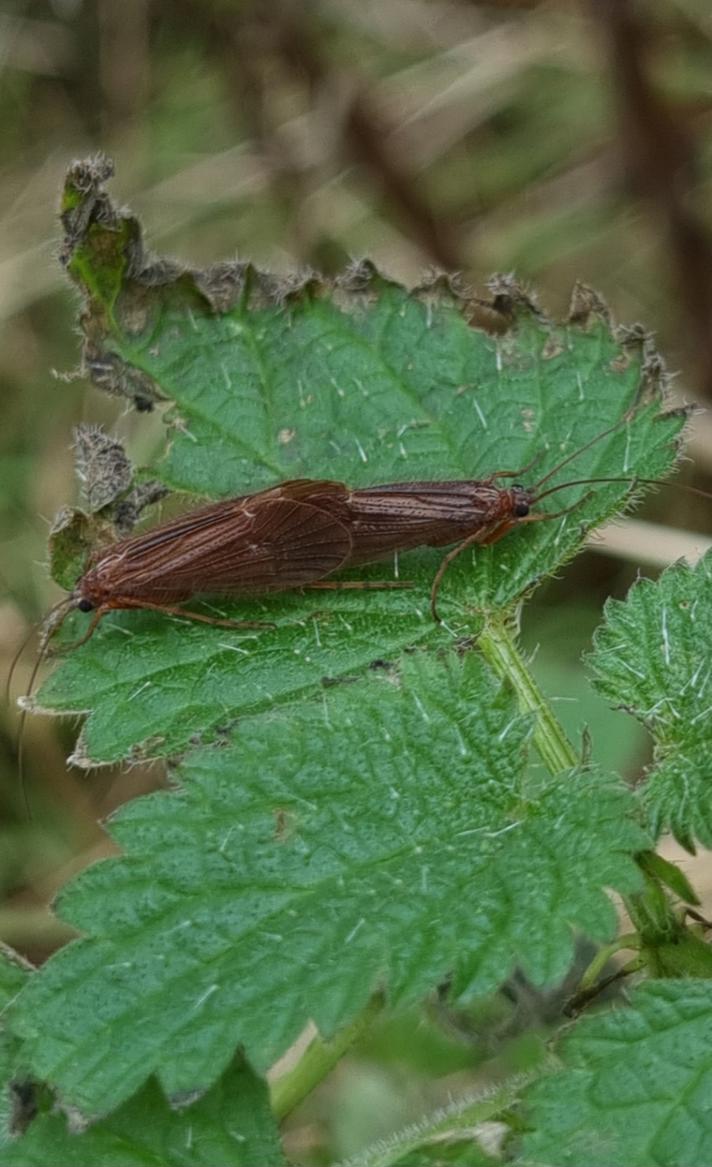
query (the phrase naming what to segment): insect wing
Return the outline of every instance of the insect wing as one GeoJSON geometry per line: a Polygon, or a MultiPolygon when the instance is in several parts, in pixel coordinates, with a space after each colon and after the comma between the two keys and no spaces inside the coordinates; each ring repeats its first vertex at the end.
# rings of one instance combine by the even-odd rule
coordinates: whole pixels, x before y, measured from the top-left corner
{"type": "Polygon", "coordinates": [[[352,542],[347,528],[327,510],[292,498],[255,495],[244,499],[215,504],[116,545],[97,562],[85,578],[107,594],[130,599],[169,603],[200,595],[238,595],[295,588],[322,578],[339,568],[348,558],[352,542]]]}
{"type": "Polygon", "coordinates": [[[362,563],[397,550],[405,550],[423,545],[440,546],[462,539],[481,526],[488,525],[500,506],[503,492],[489,481],[458,481],[397,483],[352,491],[349,497],[349,510],[352,522],[353,549],[349,563],[362,563]]]}
{"type": "Polygon", "coordinates": [[[351,550],[351,537],[347,527],[329,512],[310,503],[283,498],[264,503],[253,513],[248,549],[220,549],[215,555],[221,557],[221,562],[213,565],[216,575],[225,581],[224,592],[244,591],[257,592],[295,588],[319,580],[337,570],[347,561],[351,550]],[[235,579],[234,568],[239,564],[239,583],[237,588],[230,585],[235,579]]]}

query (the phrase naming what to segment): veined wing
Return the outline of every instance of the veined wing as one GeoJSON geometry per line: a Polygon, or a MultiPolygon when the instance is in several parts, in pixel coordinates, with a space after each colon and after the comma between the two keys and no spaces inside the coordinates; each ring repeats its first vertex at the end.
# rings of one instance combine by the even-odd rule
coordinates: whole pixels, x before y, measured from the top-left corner
{"type": "Polygon", "coordinates": [[[348,497],[353,545],[349,563],[356,564],[379,558],[390,553],[426,545],[441,546],[458,541],[497,518],[501,507],[502,491],[488,481],[434,481],[395,483],[352,491],[348,497]]]}
{"type": "Polygon", "coordinates": [[[177,601],[200,595],[240,595],[297,588],[328,575],[347,562],[352,543],[348,528],[326,509],[288,496],[281,497],[266,493],[212,505],[118,544],[99,559],[88,574],[99,587],[122,597],[162,602],[177,601]]]}
{"type": "Polygon", "coordinates": [[[256,510],[265,503],[283,499],[291,499],[319,504],[319,499],[331,497],[335,499],[346,496],[346,489],[343,484],[324,480],[298,479],[288,481],[262,491],[208,504],[180,515],[151,529],[118,542],[111,550],[125,554],[130,559],[139,560],[162,547],[176,548],[184,538],[189,539],[201,530],[219,529],[223,524],[234,524],[237,532],[244,509],[256,510]]]}

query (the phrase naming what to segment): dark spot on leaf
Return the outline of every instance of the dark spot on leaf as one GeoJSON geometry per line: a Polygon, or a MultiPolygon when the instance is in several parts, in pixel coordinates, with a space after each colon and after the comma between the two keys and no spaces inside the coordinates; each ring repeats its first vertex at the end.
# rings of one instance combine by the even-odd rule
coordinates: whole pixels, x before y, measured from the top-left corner
{"type": "Polygon", "coordinates": [[[354,675],[347,675],[340,677],[333,677],[325,676],[321,678],[321,683],[323,687],[328,688],[344,684],[349,684],[357,682],[360,678],[354,675]]]}

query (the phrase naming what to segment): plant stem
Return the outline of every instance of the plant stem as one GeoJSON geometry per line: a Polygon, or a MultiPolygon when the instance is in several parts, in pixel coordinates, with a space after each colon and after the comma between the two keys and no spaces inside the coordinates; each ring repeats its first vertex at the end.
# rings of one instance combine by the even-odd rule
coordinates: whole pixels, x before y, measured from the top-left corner
{"type": "Polygon", "coordinates": [[[512,1078],[488,1091],[467,1095],[434,1112],[421,1121],[398,1132],[386,1139],[373,1144],[351,1159],[342,1163],[337,1167],[388,1167],[401,1161],[404,1156],[418,1149],[439,1144],[446,1146],[456,1143],[458,1132],[463,1143],[472,1143],[477,1125],[501,1116],[510,1107],[517,1102],[523,1088],[543,1071],[541,1066],[535,1074],[522,1074],[512,1078]]]}
{"type": "Polygon", "coordinates": [[[515,690],[522,708],[536,714],[536,726],[534,732],[534,742],[544,763],[552,774],[576,767],[580,761],[573,746],[528,669],[522,657],[514,635],[514,622],[502,614],[489,614],[478,642],[481,651],[498,676],[507,681],[515,690]]]}
{"type": "Polygon", "coordinates": [[[383,1008],[385,1002],[381,993],[374,995],[366,1006],[350,1025],[345,1026],[331,1039],[327,1041],[318,1036],[314,1038],[297,1064],[274,1082],[271,1089],[271,1103],[274,1116],[279,1121],[285,1118],[323,1079],[338,1062],[349,1047],[363,1034],[383,1008]]]}
{"type": "Polygon", "coordinates": [[[640,946],[640,938],[638,932],[632,932],[620,936],[610,943],[599,948],[594,957],[580,979],[577,992],[584,992],[594,987],[601,976],[606,965],[611,957],[624,949],[637,950],[640,946]]]}

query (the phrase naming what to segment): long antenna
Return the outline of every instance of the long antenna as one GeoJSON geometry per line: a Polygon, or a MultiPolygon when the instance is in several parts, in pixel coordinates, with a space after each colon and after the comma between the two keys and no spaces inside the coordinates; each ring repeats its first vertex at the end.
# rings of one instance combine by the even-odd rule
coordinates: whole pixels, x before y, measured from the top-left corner
{"type": "MultiPolygon", "coordinates": [[[[32,669],[27,690],[21,699],[21,711],[18,725],[17,748],[18,775],[21,793],[28,821],[32,821],[32,814],[25,780],[24,765],[24,732],[28,708],[26,703],[31,697],[39,670],[47,655],[50,639],[56,628],[61,624],[68,613],[73,602],[72,597],[67,597],[53,606],[41,624],[42,636],[39,650],[32,669]],[[59,619],[55,617],[64,609],[59,619]]],[[[6,702],[10,705],[11,695],[11,684],[18,663],[27,645],[37,630],[38,625],[34,624],[22,642],[11,663],[6,682],[5,690],[6,702]]]]}
{"type": "Polygon", "coordinates": [[[630,409],[618,422],[599,433],[583,446],[576,449],[551,470],[534,486],[537,492],[541,486],[577,457],[588,450],[599,441],[613,433],[624,424],[628,423],[633,418],[630,409]]]}
{"type": "Polygon", "coordinates": [[[699,488],[680,483],[642,477],[635,475],[627,477],[600,477],[571,480],[548,489],[531,500],[533,505],[545,497],[568,487],[598,483],[627,483],[633,490],[637,484],[655,485],[675,489],[701,497],[712,502],[712,494],[699,488]]]}

